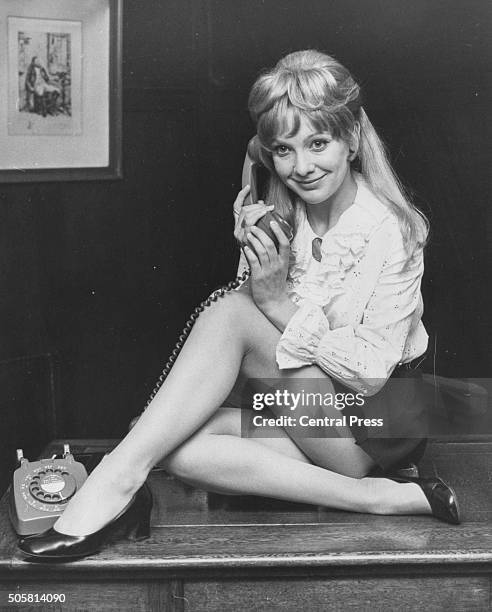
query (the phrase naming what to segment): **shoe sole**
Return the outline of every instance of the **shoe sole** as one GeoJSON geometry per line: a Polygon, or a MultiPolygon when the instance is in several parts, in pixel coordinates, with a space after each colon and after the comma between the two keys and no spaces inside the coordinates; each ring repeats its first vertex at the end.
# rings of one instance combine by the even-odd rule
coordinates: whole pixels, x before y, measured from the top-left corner
{"type": "Polygon", "coordinates": [[[20,550],[20,554],[30,559],[34,559],[46,561],[64,561],[75,560],[90,556],[100,552],[99,550],[93,551],[86,553],[82,555],[59,555],[55,556],[47,555],[39,555],[33,554],[20,550]]]}

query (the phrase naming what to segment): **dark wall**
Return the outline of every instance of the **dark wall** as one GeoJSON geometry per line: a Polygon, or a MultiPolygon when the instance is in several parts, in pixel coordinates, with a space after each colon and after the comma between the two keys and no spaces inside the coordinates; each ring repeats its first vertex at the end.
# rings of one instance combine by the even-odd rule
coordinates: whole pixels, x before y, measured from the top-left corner
{"type": "Polygon", "coordinates": [[[415,190],[416,200],[431,218],[432,230],[424,289],[426,324],[435,336],[437,372],[450,376],[489,376],[491,367],[490,274],[492,220],[489,206],[490,126],[490,3],[486,0],[415,0],[408,2],[389,0],[250,0],[244,1],[150,0],[125,3],[124,52],[124,177],[123,181],[4,185],[0,187],[0,216],[2,280],[0,360],[26,355],[53,353],[58,360],[58,434],[64,436],[115,436],[123,433],[131,416],[139,412],[189,312],[211,289],[233,276],[237,255],[232,238],[231,205],[239,186],[245,146],[253,131],[246,111],[247,90],[259,70],[274,63],[284,52],[312,46],[330,52],[351,68],[365,86],[367,111],[388,144],[398,173],[415,190]]]}

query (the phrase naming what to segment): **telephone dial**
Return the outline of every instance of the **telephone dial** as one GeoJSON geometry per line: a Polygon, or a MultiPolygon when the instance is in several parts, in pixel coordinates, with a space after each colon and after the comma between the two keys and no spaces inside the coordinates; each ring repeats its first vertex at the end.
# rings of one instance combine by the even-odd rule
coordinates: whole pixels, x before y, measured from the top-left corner
{"type": "Polygon", "coordinates": [[[17,458],[20,466],[15,470],[10,488],[10,496],[9,513],[12,524],[16,532],[22,536],[40,533],[51,527],[63,512],[66,504],[83,484],[87,477],[87,472],[85,466],[74,459],[68,444],[64,444],[64,450],[61,458],[52,457],[31,462],[23,456],[23,449],[17,449],[17,458]]]}
{"type": "MultiPolygon", "coordinates": [[[[251,275],[248,269],[241,275],[215,291],[205,300],[197,306],[187,322],[155,386],[152,391],[144,409],[148,407],[156,395],[170,371],[184,343],[200,313],[218,299],[241,285],[251,275]]],[[[256,136],[249,141],[242,172],[242,187],[250,184],[250,191],[244,203],[246,205],[259,201],[259,196],[263,194],[268,177],[268,170],[260,163],[253,160],[259,158],[257,151],[258,147],[258,140],[256,136]]],[[[274,211],[269,211],[256,223],[273,241],[278,248],[278,241],[269,223],[275,220],[289,240],[293,240],[293,230],[290,224],[278,213],[274,211]]],[[[130,423],[129,430],[135,425],[139,418],[137,415],[130,423]]]]}

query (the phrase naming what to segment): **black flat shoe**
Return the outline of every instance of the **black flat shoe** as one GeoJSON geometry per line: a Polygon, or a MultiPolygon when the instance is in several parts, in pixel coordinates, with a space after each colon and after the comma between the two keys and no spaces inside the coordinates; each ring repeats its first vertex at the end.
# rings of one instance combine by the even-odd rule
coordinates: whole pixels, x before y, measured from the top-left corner
{"type": "Polygon", "coordinates": [[[57,532],[53,527],[42,533],[22,538],[17,545],[26,557],[44,559],[48,561],[55,560],[66,560],[78,558],[94,554],[113,536],[118,532],[122,532],[130,539],[138,541],[148,538],[150,534],[150,516],[152,505],[152,495],[148,487],[145,483],[138,491],[125,509],[108,524],[96,532],[83,536],[72,536],[57,532]]]}
{"type": "Polygon", "coordinates": [[[423,478],[401,477],[385,476],[392,480],[403,483],[415,483],[421,488],[429,503],[432,511],[432,515],[437,518],[448,523],[457,525],[461,523],[459,506],[456,494],[453,488],[437,477],[431,478],[423,478]]]}

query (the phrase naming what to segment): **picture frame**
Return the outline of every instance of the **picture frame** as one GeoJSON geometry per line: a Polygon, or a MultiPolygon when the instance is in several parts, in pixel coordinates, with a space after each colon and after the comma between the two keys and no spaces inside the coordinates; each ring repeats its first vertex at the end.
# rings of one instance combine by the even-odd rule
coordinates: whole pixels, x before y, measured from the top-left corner
{"type": "Polygon", "coordinates": [[[105,180],[122,178],[122,0],[47,0],[36,4],[29,0],[4,0],[0,7],[0,87],[0,183],[54,181],[105,180]]]}

